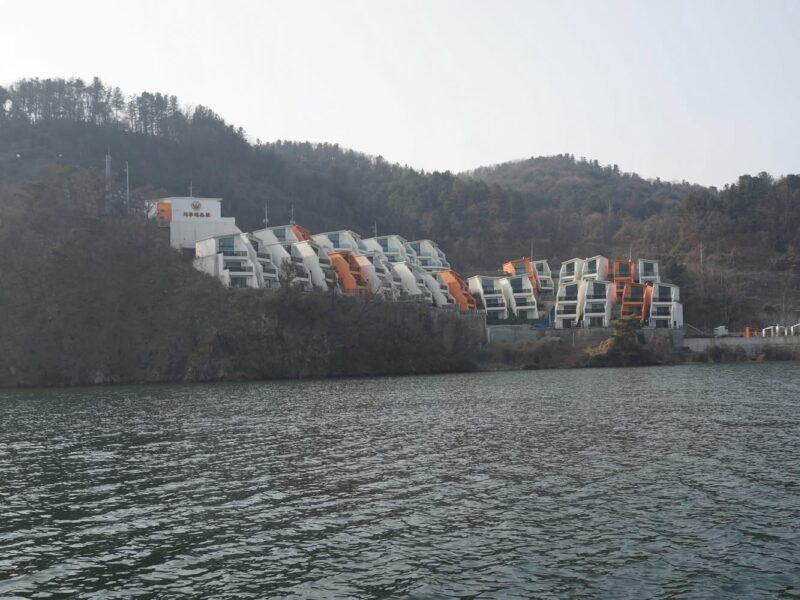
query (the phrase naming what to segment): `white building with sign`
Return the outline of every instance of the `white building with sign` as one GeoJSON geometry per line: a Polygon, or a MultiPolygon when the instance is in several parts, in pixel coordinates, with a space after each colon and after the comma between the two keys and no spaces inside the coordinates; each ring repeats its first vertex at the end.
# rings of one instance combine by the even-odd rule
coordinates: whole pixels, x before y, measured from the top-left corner
{"type": "Polygon", "coordinates": [[[196,242],[218,236],[241,233],[233,217],[221,217],[221,198],[172,197],[153,201],[148,208],[150,217],[157,220],[161,226],[170,228],[170,244],[173,248],[194,251],[196,242]]]}

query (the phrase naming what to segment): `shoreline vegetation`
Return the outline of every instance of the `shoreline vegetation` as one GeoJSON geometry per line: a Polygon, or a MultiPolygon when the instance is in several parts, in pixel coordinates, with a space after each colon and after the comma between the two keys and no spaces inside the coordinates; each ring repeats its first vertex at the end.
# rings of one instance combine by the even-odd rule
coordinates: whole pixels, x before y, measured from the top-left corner
{"type": "Polygon", "coordinates": [[[533,342],[499,342],[488,345],[481,355],[480,370],[485,371],[621,367],[656,366],[669,366],[685,364],[711,364],[777,361],[800,361],[800,352],[789,348],[766,346],[754,356],[749,356],[741,346],[730,347],[712,344],[706,351],[698,352],[674,347],[668,342],[657,338],[646,344],[625,341],[616,334],[597,344],[585,344],[574,346],[562,339],[555,337],[545,337],[533,342]]]}

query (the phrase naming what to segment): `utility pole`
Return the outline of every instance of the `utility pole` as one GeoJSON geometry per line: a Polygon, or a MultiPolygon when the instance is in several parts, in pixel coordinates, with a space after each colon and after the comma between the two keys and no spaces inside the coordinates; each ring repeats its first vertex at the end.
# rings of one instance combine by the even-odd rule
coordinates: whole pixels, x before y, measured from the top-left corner
{"type": "Polygon", "coordinates": [[[377,237],[378,235],[378,230],[377,223],[375,220],[373,223],[373,237],[377,237]]]}
{"type": "Polygon", "coordinates": [[[128,161],[125,162],[126,180],[126,205],[130,211],[130,191],[129,170],[129,166],[128,161]]]}
{"type": "Polygon", "coordinates": [[[264,209],[264,215],[265,213],[264,222],[265,228],[268,228],[269,221],[268,216],[268,204],[269,203],[265,202],[264,209]]]}
{"type": "Polygon", "coordinates": [[[294,206],[295,205],[291,204],[291,212],[290,225],[295,225],[294,212],[294,206]]]}
{"type": "Polygon", "coordinates": [[[193,184],[192,180],[190,180],[189,193],[190,197],[193,197],[193,184]]]}

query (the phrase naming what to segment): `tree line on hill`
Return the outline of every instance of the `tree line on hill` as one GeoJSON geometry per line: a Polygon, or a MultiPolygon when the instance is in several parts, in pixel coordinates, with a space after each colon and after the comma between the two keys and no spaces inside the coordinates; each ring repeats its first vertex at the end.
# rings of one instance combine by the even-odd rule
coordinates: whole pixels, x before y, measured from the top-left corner
{"type": "Polygon", "coordinates": [[[190,181],[196,194],[224,198],[223,210],[247,230],[260,227],[266,202],[273,222],[287,219],[293,206],[297,220],[314,231],[350,228],[364,235],[395,233],[411,238],[431,238],[440,243],[456,269],[464,273],[495,273],[506,259],[526,255],[549,259],[556,270],[561,261],[574,256],[645,257],[661,261],[667,279],[681,285],[687,322],[705,330],[722,323],[734,327],[800,320],[797,297],[800,290],[800,177],[791,174],[776,179],[767,174],[745,175],[721,189],[648,179],[569,154],[511,162],[462,173],[417,170],[326,143],[292,142],[250,143],[244,130],[231,125],[208,108],[184,109],[176,97],[153,92],[128,97],[96,78],[88,85],[78,79],[23,80],[0,90],[0,178],[22,182],[53,161],[98,168],[108,147],[116,158],[129,162],[135,196],[187,195],[190,181]]]}

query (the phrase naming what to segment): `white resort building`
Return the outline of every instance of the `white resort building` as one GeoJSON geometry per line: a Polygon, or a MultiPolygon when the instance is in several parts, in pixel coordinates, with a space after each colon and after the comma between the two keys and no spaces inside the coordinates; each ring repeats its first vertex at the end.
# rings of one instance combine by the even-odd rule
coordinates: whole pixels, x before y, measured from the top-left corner
{"type": "Polygon", "coordinates": [[[258,239],[250,234],[240,233],[213,237],[195,243],[195,257],[193,263],[197,269],[217,278],[227,287],[238,288],[248,287],[255,288],[279,288],[277,269],[267,248],[261,246],[258,239]]]}
{"type": "Polygon", "coordinates": [[[684,324],[683,321],[683,309],[680,300],[680,294],[679,287],[673,284],[665,283],[657,283],[653,285],[653,289],[650,306],[649,322],[649,326],[655,328],[682,328],[684,324]]]}
{"type": "Polygon", "coordinates": [[[387,235],[376,237],[363,239],[363,242],[370,251],[382,252],[390,262],[394,263],[403,262],[410,262],[414,264],[419,264],[416,254],[405,239],[398,235],[387,235]]]}
{"type": "Polygon", "coordinates": [[[586,282],[578,280],[565,283],[560,283],[556,300],[555,309],[555,314],[556,318],[555,327],[558,329],[570,328],[578,326],[582,317],[586,290],[586,282]]]}
{"type": "Polygon", "coordinates": [[[585,292],[583,310],[583,327],[610,327],[612,316],[612,307],[615,297],[612,283],[607,281],[591,281],[585,281],[585,292]]]}
{"type": "Polygon", "coordinates": [[[419,265],[427,271],[432,271],[446,270],[450,269],[450,265],[446,258],[445,254],[434,241],[425,239],[409,242],[407,244],[410,251],[416,255],[419,265]]]}
{"type": "Polygon", "coordinates": [[[536,270],[541,289],[539,298],[543,300],[552,300],[554,296],[555,290],[551,270],[547,260],[540,260],[536,261],[532,261],[536,270]]]}
{"type": "Polygon", "coordinates": [[[584,266],[584,260],[580,258],[573,258],[562,263],[559,274],[559,285],[581,280],[584,266]]]}
{"type": "Polygon", "coordinates": [[[530,278],[526,275],[516,275],[500,278],[499,283],[505,297],[509,313],[515,315],[518,319],[525,320],[537,320],[539,317],[538,307],[534,289],[530,278]]]}
{"type": "Polygon", "coordinates": [[[509,314],[508,307],[502,284],[504,277],[473,276],[468,279],[469,291],[475,298],[478,303],[479,307],[486,310],[488,320],[507,320],[509,314]]]}
{"type": "Polygon", "coordinates": [[[638,260],[637,277],[639,283],[648,284],[646,283],[654,284],[660,282],[659,267],[658,262],[653,260],[640,259],[638,260]]]}
{"type": "Polygon", "coordinates": [[[582,277],[585,280],[592,280],[609,281],[609,259],[599,255],[586,259],[583,270],[582,277]]]}
{"type": "Polygon", "coordinates": [[[170,245],[174,248],[182,250],[194,251],[196,242],[222,235],[241,233],[235,222],[235,218],[221,216],[221,198],[171,197],[157,200],[148,205],[148,216],[156,220],[160,227],[170,227],[170,245]]]}

